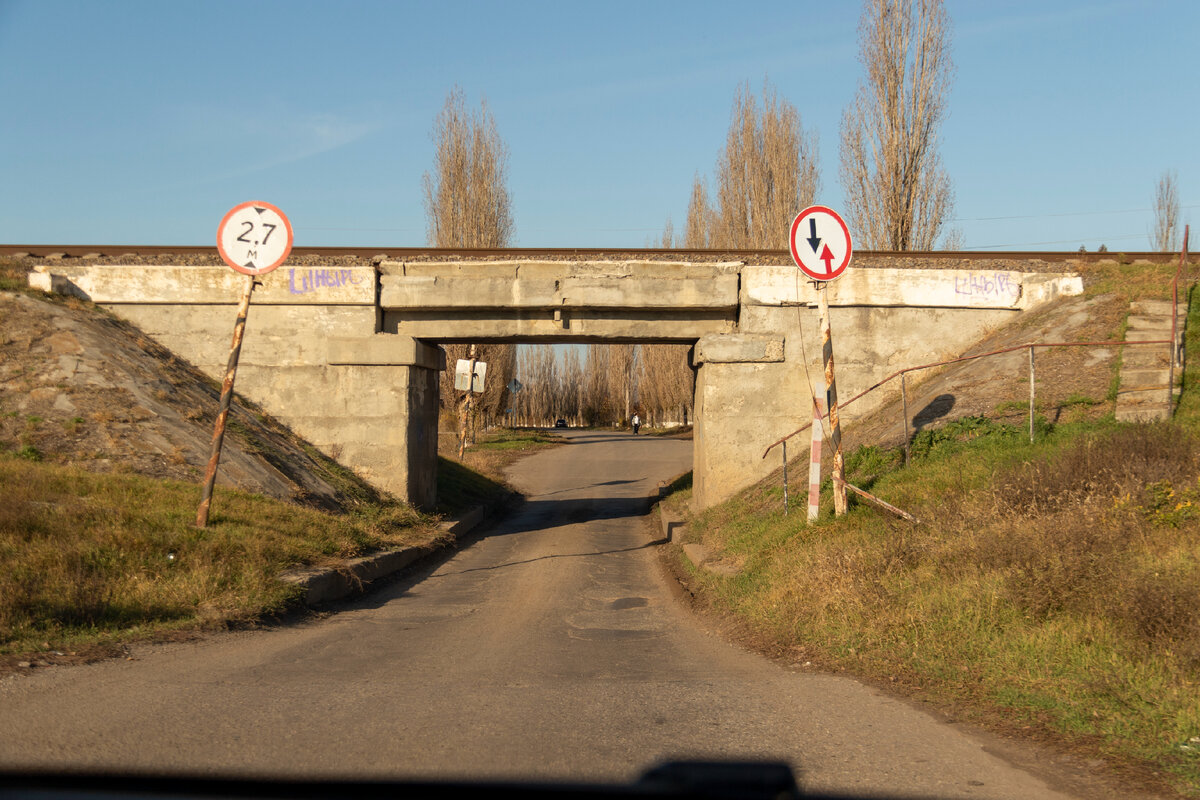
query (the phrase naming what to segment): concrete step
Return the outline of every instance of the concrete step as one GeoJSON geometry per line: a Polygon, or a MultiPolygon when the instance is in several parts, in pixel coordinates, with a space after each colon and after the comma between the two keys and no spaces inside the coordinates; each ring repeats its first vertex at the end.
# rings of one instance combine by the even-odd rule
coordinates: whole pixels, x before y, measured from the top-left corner
{"type": "Polygon", "coordinates": [[[1117,401],[1117,407],[1136,405],[1154,405],[1166,402],[1168,398],[1167,386],[1149,388],[1131,387],[1127,390],[1118,390],[1117,401]]]}
{"type": "Polygon", "coordinates": [[[1127,320],[1127,330],[1164,330],[1168,332],[1171,330],[1171,321],[1169,316],[1165,317],[1158,316],[1139,315],[1135,316],[1130,316],[1127,320]]]}
{"type": "Polygon", "coordinates": [[[1143,345],[1123,348],[1122,357],[1122,367],[1149,368],[1155,367],[1162,368],[1170,366],[1170,358],[1169,345],[1143,345]]]}
{"type": "MultiPolygon", "coordinates": [[[[1130,309],[1131,313],[1136,314],[1147,314],[1159,316],[1163,316],[1169,319],[1172,312],[1173,305],[1170,300],[1152,299],[1144,299],[1131,302],[1130,309]]],[[[1185,310],[1185,303],[1181,302],[1179,307],[1181,315],[1185,310]]]]}
{"type": "Polygon", "coordinates": [[[1147,341],[1162,340],[1166,341],[1171,339],[1171,330],[1169,326],[1161,328],[1147,329],[1127,329],[1125,337],[1125,341],[1147,341]]]}
{"type": "Polygon", "coordinates": [[[1160,387],[1166,388],[1170,380],[1170,370],[1159,368],[1140,368],[1123,365],[1120,375],[1120,389],[1139,387],[1160,387]]]}
{"type": "Polygon", "coordinates": [[[1171,414],[1171,405],[1165,402],[1153,404],[1139,404],[1123,405],[1118,403],[1115,413],[1115,417],[1118,421],[1135,422],[1149,422],[1169,419],[1171,414]]]}

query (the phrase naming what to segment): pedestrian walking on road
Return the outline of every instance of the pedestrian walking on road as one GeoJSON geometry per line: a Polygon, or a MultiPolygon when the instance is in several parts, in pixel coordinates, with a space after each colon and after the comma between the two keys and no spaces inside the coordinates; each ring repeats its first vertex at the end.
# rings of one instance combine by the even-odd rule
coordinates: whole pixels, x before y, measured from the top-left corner
{"type": "Polygon", "coordinates": [[[639,415],[635,413],[631,419],[634,435],[638,435],[638,431],[640,426],[640,419],[639,415]]]}

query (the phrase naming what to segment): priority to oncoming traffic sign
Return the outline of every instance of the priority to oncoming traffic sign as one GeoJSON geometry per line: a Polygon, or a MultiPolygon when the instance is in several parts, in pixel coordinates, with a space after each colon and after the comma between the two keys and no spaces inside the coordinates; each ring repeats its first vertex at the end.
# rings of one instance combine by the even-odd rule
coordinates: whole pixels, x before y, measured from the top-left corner
{"type": "Polygon", "coordinates": [[[839,276],[849,264],[852,254],[852,241],[847,225],[838,213],[825,206],[815,205],[802,210],[795,218],[790,231],[790,251],[797,265],[807,276],[817,281],[829,281],[839,276]]]}

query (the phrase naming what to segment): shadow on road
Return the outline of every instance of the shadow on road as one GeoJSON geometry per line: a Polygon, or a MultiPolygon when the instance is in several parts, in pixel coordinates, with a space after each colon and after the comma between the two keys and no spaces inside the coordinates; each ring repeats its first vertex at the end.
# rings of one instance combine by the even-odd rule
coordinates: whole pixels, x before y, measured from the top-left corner
{"type": "MultiPolygon", "coordinates": [[[[548,559],[601,556],[647,549],[665,543],[667,539],[654,539],[631,547],[598,549],[573,553],[557,554],[434,575],[460,551],[486,539],[545,530],[590,522],[644,516],[659,497],[655,494],[633,497],[594,497],[559,499],[546,499],[546,495],[522,502],[510,511],[467,535],[454,546],[435,552],[396,576],[377,580],[370,592],[355,599],[345,601],[346,607],[363,608],[378,608],[411,591],[425,580],[475,572],[485,572],[548,559]]],[[[620,480],[595,485],[611,485],[637,482],[620,480]]]]}
{"type": "Polygon", "coordinates": [[[472,568],[430,576],[429,580],[435,580],[446,577],[476,572],[485,572],[547,560],[566,558],[574,558],[609,555],[632,552],[650,548],[658,545],[667,543],[667,539],[660,539],[648,541],[640,545],[630,547],[591,551],[576,553],[554,554],[516,561],[507,562],[486,567],[472,568]]]}

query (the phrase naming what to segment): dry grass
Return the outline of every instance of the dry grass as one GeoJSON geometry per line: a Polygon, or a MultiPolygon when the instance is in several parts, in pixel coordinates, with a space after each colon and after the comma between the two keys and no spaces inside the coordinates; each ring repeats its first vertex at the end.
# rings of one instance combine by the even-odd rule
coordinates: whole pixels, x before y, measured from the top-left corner
{"type": "Polygon", "coordinates": [[[885,497],[933,524],[912,527],[860,506],[846,518],[805,528],[801,514],[781,515],[778,494],[766,489],[703,515],[691,532],[743,569],[735,579],[694,572],[695,587],[715,606],[739,617],[768,650],[866,676],[953,707],[956,713],[1010,731],[1033,730],[1170,780],[1179,788],[1200,786],[1200,781],[1200,664],[1200,545],[1198,464],[1200,444],[1173,425],[1050,432],[1040,446],[977,422],[932,444],[914,466],[906,469],[889,453],[858,454],[853,482],[872,483],[885,497]]]}
{"type": "Polygon", "coordinates": [[[176,628],[204,627],[257,619],[281,611],[294,601],[296,590],[277,581],[276,576],[290,567],[331,562],[379,548],[430,542],[443,535],[431,520],[398,503],[369,505],[352,514],[333,514],[239,492],[221,490],[207,530],[192,527],[200,490],[194,485],[127,475],[99,475],[59,466],[3,457],[0,461],[0,484],[6,500],[0,507],[0,653],[23,653],[45,642],[64,648],[91,642],[124,640],[176,628]]]}

